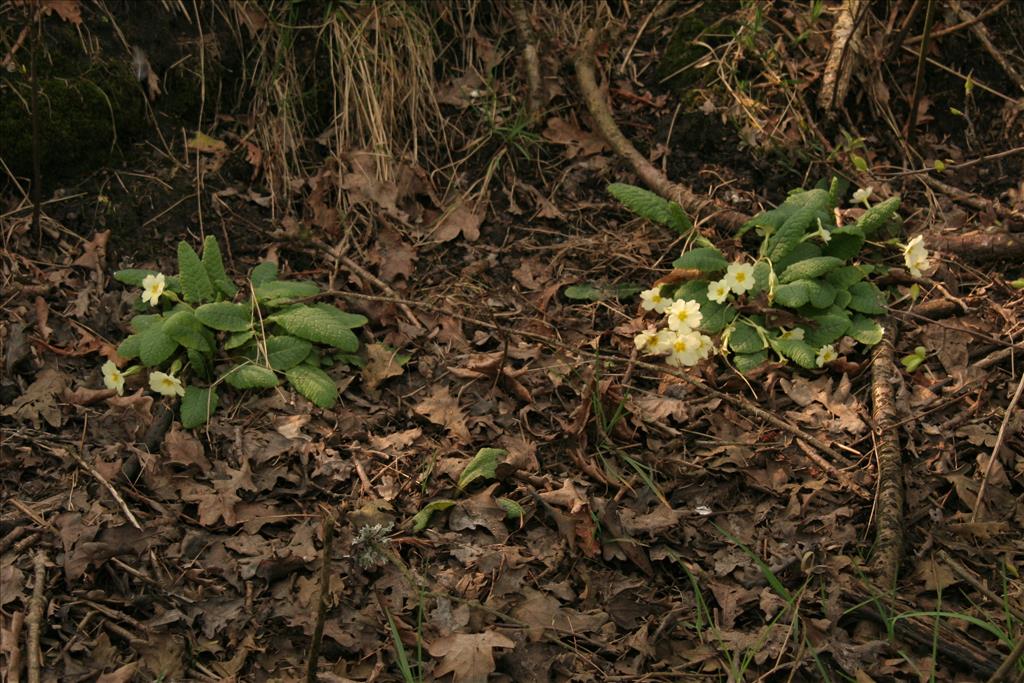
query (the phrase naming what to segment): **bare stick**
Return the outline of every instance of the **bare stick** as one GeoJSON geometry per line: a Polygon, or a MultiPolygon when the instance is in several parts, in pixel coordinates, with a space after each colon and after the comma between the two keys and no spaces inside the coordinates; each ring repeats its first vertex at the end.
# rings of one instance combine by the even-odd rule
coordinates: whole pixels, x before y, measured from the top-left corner
{"type": "Polygon", "coordinates": [[[798,440],[797,444],[809,459],[816,465],[828,474],[842,486],[846,488],[865,500],[871,500],[872,496],[862,487],[858,484],[846,473],[839,469],[834,465],[823,458],[813,449],[802,441],[798,440]]]}
{"type": "Polygon", "coordinates": [[[17,645],[20,640],[25,616],[24,610],[17,610],[12,616],[10,631],[12,650],[9,652],[6,670],[8,683],[19,683],[22,653],[21,649],[17,645]]]}
{"type": "MultiPolygon", "coordinates": [[[[345,256],[340,256],[339,261],[355,274],[371,282],[388,295],[397,298],[397,293],[386,283],[378,278],[351,259],[345,256]]],[[[420,321],[406,303],[399,303],[399,308],[410,322],[415,326],[421,329],[427,329],[425,325],[420,321]]]]}
{"type": "Polygon", "coordinates": [[[931,28],[934,16],[934,10],[935,0],[927,0],[923,37],[920,47],[911,107],[906,126],[906,135],[908,144],[913,144],[918,116],[918,111],[924,75],[931,28]]]}
{"type": "Polygon", "coordinates": [[[987,464],[982,478],[973,512],[969,521],[974,524],[983,505],[983,499],[992,470],[1004,443],[1009,422],[1016,406],[1019,401],[1024,390],[1024,371],[1021,376],[1014,394],[1006,410],[989,460],[987,464]]]}
{"type": "Polygon", "coordinates": [[[984,24],[979,22],[975,16],[963,9],[959,2],[953,2],[952,6],[954,11],[960,19],[969,25],[970,30],[989,54],[1003,69],[1010,78],[1020,89],[1024,92],[1024,79],[1007,59],[1004,52],[997,48],[992,42],[984,24]]]}
{"type": "Polygon", "coordinates": [[[40,683],[41,654],[39,642],[41,625],[45,601],[46,555],[44,550],[37,550],[34,560],[34,584],[26,622],[28,626],[27,643],[27,678],[30,683],[40,683]]]}
{"type": "Polygon", "coordinates": [[[322,522],[323,545],[320,572],[320,591],[316,617],[316,622],[309,649],[306,677],[307,683],[316,683],[318,662],[325,620],[329,599],[330,577],[330,558],[335,525],[335,519],[333,513],[325,506],[321,506],[322,522]]]}
{"type": "Polygon", "coordinates": [[[95,479],[107,489],[117,503],[128,520],[135,528],[141,531],[142,527],[134,515],[116,489],[107,479],[88,463],[77,453],[72,450],[60,448],[53,448],[53,452],[69,454],[84,469],[95,479]]]}
{"type": "Polygon", "coordinates": [[[873,349],[871,362],[872,374],[873,421],[877,442],[878,482],[875,555],[873,559],[873,568],[882,586],[889,591],[894,589],[902,555],[903,531],[904,484],[898,431],[895,423],[894,372],[895,339],[897,323],[894,319],[888,319],[884,325],[885,331],[882,341],[873,349]]]}
{"type": "Polygon", "coordinates": [[[539,58],[536,39],[531,27],[528,14],[523,0],[515,0],[512,5],[512,12],[518,37],[522,47],[528,91],[527,102],[527,110],[531,123],[537,123],[542,115],[544,103],[539,58]]]}
{"type": "Polygon", "coordinates": [[[706,211],[713,211],[711,218],[718,225],[731,231],[737,229],[749,219],[741,213],[721,205],[713,199],[699,196],[686,186],[672,182],[637,150],[619,129],[596,81],[593,52],[596,39],[596,30],[589,29],[579,47],[574,61],[578,83],[596,127],[609,146],[632,167],[643,183],[656,193],[666,199],[677,203],[690,213],[697,214],[706,211]]]}
{"type": "Polygon", "coordinates": [[[865,23],[856,19],[861,16],[863,1],[859,0],[845,0],[840,8],[832,33],[832,43],[825,65],[822,77],[822,84],[818,99],[818,106],[830,115],[834,114],[837,104],[843,102],[848,94],[851,76],[856,64],[856,46],[858,29],[865,23]]]}
{"type": "Polygon", "coordinates": [[[987,681],[987,683],[999,683],[1008,679],[1010,673],[1016,666],[1019,660],[1024,654],[1024,638],[1020,638],[1009,655],[987,681]]]}
{"type": "Polygon", "coordinates": [[[939,550],[937,555],[959,578],[969,584],[996,605],[1010,613],[1019,621],[1024,623],[1024,612],[999,596],[978,579],[964,566],[953,558],[944,550],[939,550]]]}

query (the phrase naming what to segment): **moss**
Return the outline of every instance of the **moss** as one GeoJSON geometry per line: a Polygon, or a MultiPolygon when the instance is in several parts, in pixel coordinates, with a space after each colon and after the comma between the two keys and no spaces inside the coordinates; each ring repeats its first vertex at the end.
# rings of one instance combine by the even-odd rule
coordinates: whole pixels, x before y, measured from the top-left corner
{"type": "MultiPolygon", "coordinates": [[[[146,130],[144,95],[126,63],[87,58],[82,54],[76,34],[57,30],[47,36],[47,53],[38,59],[40,161],[44,184],[49,187],[60,181],[109,163],[119,157],[117,148],[138,139],[146,130]]],[[[27,70],[6,75],[0,87],[0,139],[5,141],[5,160],[15,175],[30,178],[32,174],[32,124],[29,109],[31,85],[27,70]]]]}

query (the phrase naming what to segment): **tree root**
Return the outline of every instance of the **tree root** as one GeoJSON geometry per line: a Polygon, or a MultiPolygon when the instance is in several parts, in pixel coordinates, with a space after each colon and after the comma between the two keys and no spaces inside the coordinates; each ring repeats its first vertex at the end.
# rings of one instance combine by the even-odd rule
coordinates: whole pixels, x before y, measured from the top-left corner
{"type": "Polygon", "coordinates": [[[1019,260],[1024,259],[1024,233],[990,233],[976,231],[958,235],[939,235],[929,236],[929,245],[941,251],[950,252],[975,263],[1005,260],[1019,260]]]}
{"type": "Polygon", "coordinates": [[[873,418],[878,466],[876,517],[876,537],[873,569],[881,585],[887,590],[894,590],[902,555],[903,533],[904,481],[903,477],[901,453],[895,415],[894,382],[894,348],[898,323],[891,317],[884,322],[885,331],[882,341],[876,346],[872,354],[872,380],[873,418]]]}
{"type": "Polygon", "coordinates": [[[577,79],[588,110],[598,131],[616,154],[626,161],[645,185],[665,199],[677,203],[688,212],[694,215],[710,211],[708,220],[718,227],[733,232],[750,218],[744,214],[728,207],[713,198],[699,196],[688,187],[671,181],[633,146],[617,126],[610,108],[597,84],[593,54],[597,30],[589,29],[578,47],[574,61],[577,79]]]}
{"type": "Polygon", "coordinates": [[[863,24],[863,12],[867,12],[867,4],[862,0],[845,0],[840,8],[832,33],[832,44],[826,61],[822,78],[822,85],[818,97],[818,106],[830,116],[834,116],[837,105],[844,102],[848,93],[851,79],[857,60],[857,51],[858,33],[863,24]]]}

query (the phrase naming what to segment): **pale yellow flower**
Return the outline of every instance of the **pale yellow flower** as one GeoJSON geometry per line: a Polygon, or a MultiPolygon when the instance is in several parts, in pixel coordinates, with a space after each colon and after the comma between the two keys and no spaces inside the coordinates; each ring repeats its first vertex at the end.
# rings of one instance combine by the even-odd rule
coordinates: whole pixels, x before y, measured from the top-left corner
{"type": "Polygon", "coordinates": [[[672,298],[663,297],[660,292],[661,287],[655,287],[644,291],[640,293],[641,302],[641,306],[645,311],[649,311],[653,310],[659,313],[664,313],[672,303],[672,298]]]}
{"type": "Polygon", "coordinates": [[[784,330],[779,337],[780,340],[803,340],[805,336],[805,330],[802,328],[795,328],[791,330],[784,330]]]}
{"type": "Polygon", "coordinates": [[[728,266],[724,281],[734,293],[741,294],[751,289],[755,283],[752,265],[743,263],[733,263],[728,266]]]}
{"type": "Polygon", "coordinates": [[[709,300],[716,303],[723,304],[726,300],[731,291],[730,285],[724,279],[709,283],[707,295],[709,300]]]}
{"type": "Polygon", "coordinates": [[[142,283],[143,289],[142,300],[145,304],[147,302],[152,306],[156,306],[165,289],[166,283],[165,276],[160,272],[155,275],[148,275],[144,278],[142,283]]]}
{"type": "Polygon", "coordinates": [[[649,327],[648,329],[638,334],[634,337],[634,343],[639,352],[644,350],[652,343],[657,333],[653,327],[649,327]]]}
{"type": "Polygon", "coordinates": [[[165,396],[184,396],[185,390],[180,380],[171,375],[158,371],[150,372],[149,379],[150,387],[153,391],[165,396]]]}
{"type": "Polygon", "coordinates": [[[117,391],[118,395],[123,395],[124,391],[125,378],[123,374],[112,361],[108,360],[101,368],[104,383],[106,387],[117,391]]]}
{"type": "Polygon", "coordinates": [[[868,200],[873,193],[873,189],[871,186],[866,188],[862,188],[855,191],[852,196],[852,201],[857,204],[862,203],[867,204],[868,200]]]}
{"type": "Polygon", "coordinates": [[[648,345],[649,353],[656,354],[664,354],[669,353],[676,338],[676,333],[668,329],[660,329],[654,336],[652,340],[648,345]]]}
{"type": "Polygon", "coordinates": [[[702,321],[702,315],[698,301],[677,300],[670,306],[666,312],[668,327],[673,331],[681,333],[688,332],[698,327],[702,321]]]}
{"type": "Polygon", "coordinates": [[[672,345],[669,356],[666,361],[669,365],[678,367],[695,365],[701,360],[702,348],[702,341],[699,334],[691,330],[687,330],[677,335],[672,345]]]}
{"type": "Polygon", "coordinates": [[[904,258],[908,269],[913,276],[918,277],[922,276],[922,271],[929,269],[932,265],[929,256],[929,251],[924,245],[922,235],[917,235],[908,243],[904,249],[904,258]]]}
{"type": "Polygon", "coordinates": [[[838,356],[833,345],[823,345],[819,351],[816,358],[816,364],[818,367],[822,367],[827,364],[830,363],[838,358],[838,356]]]}

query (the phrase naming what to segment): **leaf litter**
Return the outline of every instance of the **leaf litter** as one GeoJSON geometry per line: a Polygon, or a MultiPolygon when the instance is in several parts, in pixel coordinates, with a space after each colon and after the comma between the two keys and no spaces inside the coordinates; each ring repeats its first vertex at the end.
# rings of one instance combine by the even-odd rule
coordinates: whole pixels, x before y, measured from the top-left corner
{"type": "MultiPolygon", "coordinates": [[[[43,655],[61,680],[300,680],[320,598],[321,504],[339,510],[341,522],[331,553],[321,680],[398,680],[400,651],[430,680],[742,680],[793,673],[796,680],[822,680],[822,670],[857,680],[976,680],[1021,632],[1021,422],[1012,421],[1001,459],[988,466],[1013,378],[1004,366],[978,364],[995,350],[975,341],[999,336],[1007,314],[1018,316],[1021,302],[1006,293],[968,293],[972,313],[934,323],[906,321],[900,349],[929,348],[919,373],[901,376],[897,391],[907,473],[908,551],[895,597],[873,593],[865,581],[872,507],[832,481],[790,435],[662,373],[606,361],[618,351],[627,359],[639,315],[625,295],[580,302],[562,296],[564,283],[646,281],[652,254],[667,250],[674,236],[621,220],[603,193],[610,161],[601,138],[565,116],[549,119],[541,132],[566,176],[558,192],[540,193],[551,178],[527,177],[508,193],[535,215],[528,225],[502,210],[498,191],[487,202],[446,204],[417,168],[382,182],[369,152],[355,152],[310,182],[305,216],[327,235],[338,226],[331,193],[342,192],[361,210],[385,217],[388,225],[366,240],[366,267],[408,299],[436,307],[418,312],[428,330],[414,331],[377,300],[361,368],[338,378],[344,400],[333,410],[320,410],[287,391],[235,396],[230,409],[193,434],[167,418],[170,406],[135,383],[123,397],[101,392],[97,361],[124,333],[131,305],[108,276],[136,256],[103,230],[82,238],[51,228],[38,246],[24,224],[12,224],[1,273],[12,286],[3,310],[3,481],[6,504],[0,520],[0,648],[6,666],[24,656],[25,620],[34,587],[31,552],[40,547],[48,556],[43,655]],[[119,492],[122,502],[68,454],[74,451],[119,492]],[[986,515],[975,519],[981,473],[987,468],[986,515]],[[143,523],[141,532],[127,521],[122,503],[143,523]],[[585,214],[597,208],[608,218],[597,224],[585,214]],[[932,659],[935,633],[946,651],[932,659]],[[432,505],[421,529],[413,521],[432,505]]],[[[708,367],[702,381],[729,392],[753,392],[758,404],[838,446],[849,461],[835,464],[866,483],[874,474],[867,374],[805,376],[776,366],[747,386],[722,367],[708,367]]],[[[342,283],[335,261],[282,239],[271,246],[283,266],[311,279],[342,283]]],[[[460,110],[471,111],[483,80],[469,72],[452,80],[444,98],[460,110]]],[[[623,115],[659,117],[634,84],[622,82],[623,115]]],[[[197,132],[186,144],[219,160],[226,137],[197,132]]],[[[239,265],[255,263],[268,245],[238,243],[233,257],[239,265]]],[[[381,294],[358,273],[347,273],[360,294],[381,294]]],[[[220,200],[240,213],[246,197],[227,193],[220,200]]],[[[206,164],[212,194],[222,166],[206,164]]]]}

